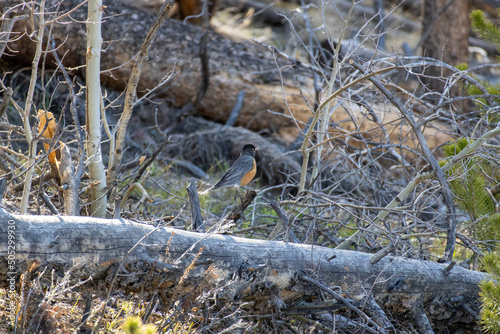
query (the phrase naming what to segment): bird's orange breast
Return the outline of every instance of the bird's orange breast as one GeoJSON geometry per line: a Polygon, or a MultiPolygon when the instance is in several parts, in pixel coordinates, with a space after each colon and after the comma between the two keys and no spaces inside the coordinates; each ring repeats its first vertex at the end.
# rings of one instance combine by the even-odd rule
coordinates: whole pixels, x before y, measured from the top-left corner
{"type": "Polygon", "coordinates": [[[241,180],[240,186],[244,186],[246,185],[255,177],[257,169],[256,166],[256,162],[257,161],[253,160],[253,166],[251,170],[247,173],[245,174],[241,180]]]}

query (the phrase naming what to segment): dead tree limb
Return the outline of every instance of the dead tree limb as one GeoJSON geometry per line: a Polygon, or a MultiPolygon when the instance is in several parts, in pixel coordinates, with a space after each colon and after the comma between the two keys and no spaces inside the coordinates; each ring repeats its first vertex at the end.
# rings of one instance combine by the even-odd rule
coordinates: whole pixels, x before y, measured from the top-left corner
{"type": "Polygon", "coordinates": [[[4,91],[2,101],[0,104],[0,119],[3,116],[7,108],[10,103],[11,98],[13,93],[13,90],[9,87],[4,91]]]}
{"type": "Polygon", "coordinates": [[[171,6],[170,2],[165,2],[162,7],[154,23],[149,30],[147,35],[137,55],[127,86],[125,98],[124,108],[118,123],[119,125],[116,135],[116,144],[114,160],[109,162],[106,184],[111,185],[116,181],[118,172],[121,164],[125,145],[125,137],[128,123],[132,115],[133,107],[137,97],[137,89],[143,66],[147,59],[154,40],[159,29],[162,25],[171,6]]]}
{"type": "Polygon", "coordinates": [[[257,196],[257,192],[253,190],[249,190],[245,195],[240,204],[236,205],[223,219],[224,220],[229,220],[235,222],[240,219],[243,214],[245,210],[251,203],[255,198],[257,196]]]}
{"type": "Polygon", "coordinates": [[[291,228],[289,220],[287,216],[276,201],[273,200],[269,203],[278,216],[279,217],[279,221],[267,239],[272,241],[281,230],[283,227],[285,230],[285,234],[284,241],[288,242],[289,241],[295,242],[299,242],[291,228]]]}
{"type": "Polygon", "coordinates": [[[197,188],[194,178],[191,178],[191,182],[187,188],[187,192],[188,192],[191,211],[191,215],[192,231],[197,231],[199,230],[203,232],[205,231],[203,220],[201,215],[200,206],[197,188]]]}
{"type": "MultiPolygon", "coordinates": [[[[303,110],[304,106],[295,78],[298,73],[295,69],[282,68],[283,61],[278,60],[279,69],[273,54],[251,43],[236,43],[208,29],[205,35],[207,52],[210,56],[210,85],[205,87],[207,97],[196,108],[197,113],[209,119],[226,120],[234,106],[239,92],[244,89],[245,95],[237,123],[255,130],[271,128],[297,127],[289,116],[291,112],[303,110]],[[282,78],[285,86],[293,89],[285,96],[290,106],[284,105],[281,85],[276,85],[282,78]],[[274,110],[274,115],[267,111],[274,110]]],[[[155,89],[154,96],[169,100],[177,108],[181,108],[195,100],[204,75],[200,67],[200,40],[203,34],[203,28],[173,20],[165,20],[155,39],[159,43],[153,43],[149,49],[147,61],[142,64],[141,75],[137,82],[136,89],[139,96],[155,89]],[[173,81],[164,79],[174,72],[173,81]]],[[[105,84],[117,90],[124,90],[131,79],[134,62],[142,56],[143,52],[137,57],[137,46],[142,45],[149,29],[154,24],[156,15],[121,2],[111,2],[106,5],[106,18],[102,32],[103,36],[103,46],[107,50],[102,55],[102,78],[105,84]]],[[[62,19],[54,23],[52,33],[58,44],[57,50],[60,56],[66,54],[63,60],[65,67],[76,68],[84,63],[84,53],[77,51],[81,45],[85,43],[85,35],[81,33],[81,25],[75,22],[68,24],[62,19]]],[[[9,48],[16,51],[16,61],[27,64],[31,62],[34,50],[32,41],[27,36],[8,43],[9,48]]],[[[13,32],[23,33],[30,24],[28,18],[17,22],[14,26],[13,32]]],[[[81,2],[77,0],[66,0],[60,6],[61,12],[72,9],[81,2]]],[[[85,22],[85,9],[79,8],[70,15],[75,21],[85,22]]],[[[300,81],[303,85],[307,84],[307,75],[300,81]]],[[[54,0],[47,0],[51,5],[58,2],[54,0]]],[[[128,115],[121,120],[125,121],[128,115]]]]}
{"type": "MultiPolygon", "coordinates": [[[[434,172],[442,188],[442,194],[449,213],[446,217],[448,224],[447,241],[443,257],[442,258],[443,261],[452,261],[455,248],[456,238],[456,228],[457,222],[453,197],[444,172],[430,149],[420,127],[414,119],[410,111],[376,78],[374,77],[367,78],[374,84],[401,113],[408,123],[409,123],[419,142],[424,156],[434,172]]],[[[349,62],[364,75],[366,73],[366,69],[359,64],[353,61],[349,62]]]]}
{"type": "Polygon", "coordinates": [[[78,183],[75,176],[75,168],[72,161],[70,151],[67,145],[62,144],[61,149],[61,161],[59,166],[59,170],[61,177],[61,184],[64,201],[64,207],[66,215],[74,216],[79,215],[79,208],[78,183]]]}
{"type": "MultiPolygon", "coordinates": [[[[15,226],[16,246],[16,270],[18,274],[28,273],[33,276],[46,269],[56,269],[54,273],[62,274],[71,268],[72,279],[76,281],[93,278],[79,288],[82,293],[90,291],[102,295],[108,291],[110,281],[119,266],[126,269],[129,274],[115,276],[114,289],[127,293],[142,291],[145,299],[157,293],[160,300],[168,305],[179,298],[188,303],[204,293],[221,287],[216,298],[221,302],[254,302],[249,314],[265,307],[266,312],[296,305],[305,300],[315,300],[322,295],[319,288],[297,278],[304,274],[329,287],[336,286],[336,291],[344,298],[363,300],[372,296],[382,310],[391,315],[391,321],[408,321],[416,302],[423,306],[424,313],[434,332],[461,330],[473,331],[478,329],[477,319],[472,314],[479,314],[478,283],[488,277],[483,273],[472,271],[456,266],[446,276],[443,272],[444,264],[391,256],[387,256],[375,264],[370,263],[371,254],[289,243],[239,238],[227,235],[196,233],[164,227],[152,232],[155,227],[119,219],[107,220],[88,217],[29,216],[13,215],[0,208],[0,273],[8,273],[7,226],[15,226]],[[144,282],[147,276],[149,289],[144,290],[144,282]],[[472,311],[466,313],[464,305],[472,311]]],[[[0,286],[5,287],[6,279],[0,279],[0,286]]]]}

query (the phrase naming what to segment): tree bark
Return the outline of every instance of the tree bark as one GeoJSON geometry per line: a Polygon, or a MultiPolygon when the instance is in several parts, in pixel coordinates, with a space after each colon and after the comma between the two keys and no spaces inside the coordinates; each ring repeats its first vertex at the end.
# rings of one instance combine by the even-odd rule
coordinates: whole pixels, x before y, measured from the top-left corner
{"type": "MultiPolygon", "coordinates": [[[[305,116],[301,117],[305,122],[311,116],[302,98],[295,76],[299,73],[285,61],[277,59],[273,53],[250,42],[236,43],[210,30],[208,36],[208,48],[210,59],[210,85],[205,97],[197,107],[196,112],[208,118],[223,122],[228,118],[241,90],[245,90],[245,97],[237,123],[253,130],[267,129],[296,128],[295,121],[283,115],[290,115],[289,109],[305,116]],[[286,88],[284,97],[281,83],[282,79],[286,88]],[[282,101],[286,97],[288,105],[282,101]],[[267,111],[274,110],[274,115],[267,111]]],[[[200,38],[203,32],[200,27],[174,20],[166,20],[160,29],[149,52],[149,61],[145,62],[142,69],[143,73],[138,84],[137,91],[140,97],[161,83],[171,72],[175,72],[173,78],[159,87],[153,95],[171,101],[174,107],[181,108],[193,100],[201,81],[201,68],[199,56],[200,38]]],[[[101,78],[106,85],[117,90],[124,90],[129,79],[136,55],[156,17],[153,13],[133,7],[117,1],[113,1],[106,4],[102,33],[103,43],[102,48],[106,51],[101,54],[101,78]]],[[[85,64],[85,54],[80,46],[85,45],[85,36],[82,31],[86,19],[84,6],[71,13],[71,18],[79,21],[68,24],[69,19],[65,18],[55,22],[51,30],[57,42],[57,50],[65,66],[78,67],[85,64]]],[[[27,62],[34,53],[34,44],[27,35],[9,43],[9,48],[15,51],[17,60],[27,62]]],[[[16,37],[30,27],[30,21],[26,19],[15,23],[14,30],[16,37]]],[[[61,3],[60,12],[68,11],[79,4],[80,0],[68,0],[61,3]]],[[[299,77],[300,85],[307,87],[311,75],[304,72],[299,77]]],[[[52,6],[56,1],[49,0],[52,6]]]]}
{"type": "MultiPolygon", "coordinates": [[[[209,30],[207,48],[210,59],[210,84],[204,97],[195,110],[197,114],[220,123],[225,123],[238,100],[241,91],[245,93],[237,119],[236,124],[253,131],[265,130],[287,143],[293,142],[302,127],[314,116],[309,107],[314,105],[314,97],[308,93],[315,91],[311,86],[314,81],[311,73],[282,59],[271,51],[248,41],[238,43],[209,30]]],[[[143,66],[137,89],[139,97],[153,89],[173,71],[173,77],[156,89],[150,98],[166,100],[169,108],[159,108],[158,122],[162,127],[170,126],[176,119],[175,107],[180,109],[190,103],[196,95],[202,79],[199,51],[202,28],[174,20],[165,20],[149,52],[149,59],[143,66]]],[[[107,4],[103,33],[104,44],[101,59],[102,69],[101,78],[107,87],[123,90],[128,82],[133,64],[133,60],[156,16],[150,12],[128,6],[120,1],[107,4]]],[[[80,22],[86,21],[85,10],[83,6],[70,14],[77,22],[66,23],[67,17],[54,23],[51,31],[58,44],[54,48],[61,54],[66,67],[77,68],[86,62],[80,46],[84,44],[85,39],[80,22]]],[[[350,103],[338,107],[331,118],[347,131],[368,131],[367,136],[374,138],[370,133],[376,124],[366,119],[363,110],[350,103]],[[362,125],[359,129],[353,125],[356,121],[362,125]],[[352,114],[358,119],[350,122],[352,114]]],[[[34,50],[32,41],[26,36],[9,42],[9,48],[16,51],[16,60],[28,62],[34,50]]],[[[385,126],[391,135],[391,142],[398,144],[408,131],[398,121],[385,126]]],[[[434,148],[449,140],[449,136],[435,135],[433,127],[426,127],[424,135],[437,139],[435,143],[429,143],[430,148],[434,148]]],[[[24,33],[30,22],[26,20],[15,23],[14,32],[24,33]]],[[[60,12],[74,7],[80,1],[68,0],[61,4],[60,12]]],[[[144,110],[144,119],[153,120],[152,110],[144,110]]],[[[49,57],[45,64],[52,64],[49,57]]],[[[391,114],[383,111],[384,117],[391,114]]]]}
{"type": "MultiPolygon", "coordinates": [[[[422,30],[422,34],[425,36],[422,51],[424,56],[441,60],[446,63],[455,66],[460,63],[468,63],[469,60],[468,41],[470,26],[469,17],[469,6],[467,1],[455,0],[450,5],[450,0],[426,0],[424,6],[424,17],[422,30]]],[[[433,77],[422,77],[423,81],[427,86],[428,91],[443,92],[446,83],[445,82],[448,72],[441,68],[433,66],[425,69],[425,74],[433,77]]],[[[456,97],[459,93],[459,86],[452,87],[451,95],[456,97]]]]}
{"type": "MultiPolygon", "coordinates": [[[[304,301],[319,303],[322,289],[334,294],[339,293],[350,302],[343,306],[360,309],[372,297],[385,313],[391,315],[393,322],[414,322],[415,326],[423,326],[415,321],[419,318],[428,320],[435,332],[472,332],[478,329],[476,316],[479,312],[478,283],[488,276],[456,266],[446,273],[446,266],[432,262],[388,256],[374,264],[370,263],[371,254],[351,251],[337,250],[309,245],[239,238],[226,235],[188,232],[167,227],[158,228],[121,219],[107,220],[87,217],[27,216],[9,214],[0,208],[0,275],[9,272],[7,265],[7,226],[15,226],[16,270],[18,275],[29,272],[32,277],[45,268],[54,268],[58,276],[71,269],[72,280],[82,280],[92,276],[92,280],[80,287],[80,291],[105,294],[109,287],[109,282],[124,255],[142,238],[142,242],[128,255],[112,288],[130,293],[144,290],[143,297],[156,292],[162,301],[167,304],[180,300],[182,308],[187,309],[195,305],[195,299],[205,292],[218,288],[217,299],[222,302],[252,302],[251,314],[265,314],[292,309],[304,301]],[[332,293],[331,286],[339,287],[332,293]]],[[[0,286],[6,287],[6,280],[2,277],[0,286]]]]}
{"type": "Polygon", "coordinates": [[[101,61],[101,47],[102,43],[101,32],[103,6],[102,5],[102,0],[94,0],[89,2],[87,20],[87,30],[86,66],[86,117],[87,141],[86,146],[87,158],[90,159],[89,170],[93,183],[92,187],[90,187],[90,214],[96,217],[106,218],[107,210],[106,174],[102,157],[101,140],[102,133],[101,128],[101,83],[100,79],[101,61]]]}

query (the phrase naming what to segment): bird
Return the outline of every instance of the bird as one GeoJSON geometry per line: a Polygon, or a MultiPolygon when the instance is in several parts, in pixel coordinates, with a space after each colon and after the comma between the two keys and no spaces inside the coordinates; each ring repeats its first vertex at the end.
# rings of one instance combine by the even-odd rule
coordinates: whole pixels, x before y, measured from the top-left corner
{"type": "Polygon", "coordinates": [[[233,188],[243,187],[249,183],[255,176],[257,171],[255,158],[255,152],[259,149],[252,144],[245,144],[239,157],[232,165],[223,176],[220,181],[208,189],[200,193],[200,195],[205,195],[214,190],[217,189],[229,187],[235,187],[233,188]]]}

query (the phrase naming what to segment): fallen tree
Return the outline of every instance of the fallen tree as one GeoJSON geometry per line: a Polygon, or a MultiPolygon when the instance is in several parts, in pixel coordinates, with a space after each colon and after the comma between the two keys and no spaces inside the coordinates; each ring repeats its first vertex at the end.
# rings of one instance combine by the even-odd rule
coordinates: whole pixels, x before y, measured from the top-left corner
{"type": "MultiPolygon", "coordinates": [[[[411,323],[420,332],[471,332],[478,329],[478,283],[486,278],[485,274],[443,264],[389,256],[379,259],[374,254],[337,250],[310,245],[248,239],[212,233],[197,233],[165,227],[156,227],[119,219],[107,220],[88,217],[24,216],[9,213],[0,208],[0,272],[2,276],[8,272],[7,239],[9,226],[14,226],[16,269],[18,275],[28,273],[33,277],[43,270],[54,269],[60,276],[69,271],[73,282],[93,278],[78,288],[82,293],[90,291],[102,295],[115,290],[127,293],[139,293],[146,298],[156,293],[162,303],[171,304],[178,302],[185,311],[203,305],[202,299],[210,295],[213,303],[245,303],[250,316],[272,316],[328,314],[338,309],[344,319],[363,327],[366,332],[384,332],[399,323],[411,323]]],[[[6,287],[6,280],[1,278],[0,287],[6,287]]]]}
{"type": "MultiPolygon", "coordinates": [[[[294,122],[289,118],[290,110],[299,112],[306,108],[294,77],[299,72],[286,61],[277,60],[273,53],[250,42],[244,43],[236,43],[212,31],[207,31],[208,56],[210,60],[210,84],[204,98],[196,109],[198,113],[208,118],[219,120],[227,119],[237,100],[238,93],[244,90],[245,96],[238,120],[238,124],[257,130],[268,128],[296,127],[294,122]],[[280,81],[288,88],[284,97],[280,81]],[[289,106],[282,101],[286,96],[289,106]],[[276,114],[270,114],[266,110],[273,110],[276,114]]],[[[142,73],[137,90],[139,95],[143,95],[155,88],[153,96],[160,97],[172,102],[173,107],[181,108],[194,100],[203,77],[200,62],[200,38],[203,33],[203,28],[175,20],[166,20],[157,35],[149,53],[149,60],[143,65],[142,73]],[[165,80],[173,72],[175,80],[165,80]]],[[[121,2],[110,2],[106,7],[103,25],[103,52],[101,56],[102,72],[102,79],[107,86],[119,91],[125,89],[135,57],[150,27],[155,20],[156,14],[121,2]]],[[[81,46],[85,45],[86,37],[83,33],[86,19],[86,10],[83,6],[71,12],[71,16],[61,18],[54,22],[51,31],[57,44],[57,51],[66,67],[77,68],[85,64],[85,53],[81,46]]],[[[13,40],[8,45],[19,62],[31,63],[34,52],[34,44],[24,31],[30,30],[30,18],[16,21],[12,34],[13,40]]],[[[46,1],[48,10],[57,10],[60,14],[79,6],[80,1],[71,0],[61,3],[57,1],[46,1]]],[[[302,72],[300,83],[306,87],[312,75],[302,72]]],[[[47,65],[56,66],[49,55],[47,65]]],[[[305,120],[312,114],[308,111],[303,111],[305,120]]]]}
{"type": "MultiPolygon", "coordinates": [[[[313,73],[323,71],[322,80],[330,76],[327,70],[307,67],[305,63],[289,61],[279,56],[276,49],[271,50],[249,41],[235,42],[225,36],[208,30],[206,47],[209,60],[209,83],[205,94],[200,102],[194,107],[197,114],[214,121],[224,123],[228,120],[235,105],[240,104],[234,124],[256,131],[264,130],[287,143],[291,143],[314,114],[311,110],[316,102],[313,73]],[[237,97],[243,93],[241,100],[237,97]]],[[[204,79],[200,56],[202,28],[175,20],[166,20],[160,29],[148,54],[148,61],[144,63],[137,89],[138,95],[168,101],[169,108],[158,117],[162,126],[171,126],[175,119],[173,109],[185,110],[197,97],[198,91],[204,79]]],[[[150,27],[155,20],[156,14],[118,1],[107,4],[103,26],[102,81],[106,87],[119,91],[125,90],[135,58],[150,27]]],[[[331,117],[335,125],[328,129],[333,136],[338,135],[342,140],[356,132],[361,139],[403,144],[413,149],[417,146],[406,123],[399,121],[400,116],[395,108],[391,108],[382,100],[368,107],[381,121],[367,117],[366,107],[356,98],[350,98],[344,101],[340,98],[331,117]],[[382,133],[381,127],[387,128],[387,134],[382,133]]],[[[80,46],[86,44],[86,36],[82,33],[86,19],[86,10],[83,6],[71,12],[71,15],[56,19],[57,15],[50,14],[50,31],[56,42],[56,49],[63,63],[72,74],[81,74],[79,70],[85,63],[85,54],[80,46]]],[[[9,46],[12,56],[21,63],[30,64],[33,58],[35,44],[25,32],[30,32],[31,19],[27,14],[25,19],[16,21],[9,46]]],[[[448,125],[431,121],[424,131],[431,148],[435,148],[450,140],[448,125]]],[[[55,7],[59,2],[48,1],[47,8],[62,14],[79,5],[80,1],[68,0],[55,7]]],[[[356,147],[367,148],[365,143],[357,137],[352,144],[356,147]]],[[[45,66],[56,66],[49,53],[45,66]]],[[[154,120],[153,111],[147,108],[146,119],[154,120]]],[[[406,72],[402,67],[393,72],[406,72]]]]}

